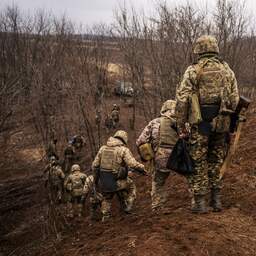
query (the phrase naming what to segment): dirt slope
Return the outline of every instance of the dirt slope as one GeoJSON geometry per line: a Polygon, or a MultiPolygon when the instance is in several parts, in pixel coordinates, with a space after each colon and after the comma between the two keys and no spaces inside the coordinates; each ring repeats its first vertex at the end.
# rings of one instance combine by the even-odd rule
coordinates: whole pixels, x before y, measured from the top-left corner
{"type": "Polygon", "coordinates": [[[212,256],[227,255],[256,255],[256,167],[255,160],[256,144],[254,140],[256,135],[256,120],[254,111],[251,111],[241,139],[240,147],[236,155],[232,167],[225,177],[223,195],[224,209],[223,213],[210,213],[206,215],[192,215],[189,210],[190,200],[185,179],[177,175],[172,175],[169,179],[167,184],[169,193],[168,209],[158,215],[152,215],[150,208],[150,178],[136,177],[136,182],[138,189],[138,197],[134,214],[126,216],[120,214],[115,202],[114,218],[108,223],[104,224],[97,222],[91,223],[87,215],[80,222],[73,222],[62,234],[59,241],[53,237],[46,235],[45,228],[47,215],[46,198],[39,191],[38,186],[42,186],[40,175],[33,175],[24,179],[13,180],[0,184],[1,203],[0,208],[0,255],[92,255],[103,256],[118,255],[122,256],[137,255],[141,256],[166,255],[212,256]]]}

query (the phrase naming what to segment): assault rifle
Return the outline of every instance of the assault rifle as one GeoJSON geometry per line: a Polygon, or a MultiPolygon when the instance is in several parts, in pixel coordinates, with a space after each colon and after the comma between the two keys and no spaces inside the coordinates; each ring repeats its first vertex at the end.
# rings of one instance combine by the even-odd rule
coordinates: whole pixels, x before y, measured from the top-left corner
{"type": "Polygon", "coordinates": [[[125,179],[128,175],[129,172],[132,172],[137,173],[141,175],[148,176],[147,172],[144,169],[140,168],[134,168],[126,167],[122,167],[119,169],[118,176],[117,178],[120,179],[125,179]]]}
{"type": "Polygon", "coordinates": [[[141,175],[148,176],[148,174],[144,169],[140,168],[128,168],[128,173],[129,171],[140,174],[141,175]]]}
{"type": "Polygon", "coordinates": [[[236,132],[233,144],[230,147],[228,151],[227,155],[221,168],[220,173],[221,178],[222,178],[224,174],[229,167],[231,163],[233,155],[235,154],[240,138],[243,125],[243,124],[246,120],[246,113],[248,109],[251,102],[249,99],[243,96],[240,96],[239,102],[235,112],[231,114],[231,118],[230,133],[232,133],[236,132]]]}

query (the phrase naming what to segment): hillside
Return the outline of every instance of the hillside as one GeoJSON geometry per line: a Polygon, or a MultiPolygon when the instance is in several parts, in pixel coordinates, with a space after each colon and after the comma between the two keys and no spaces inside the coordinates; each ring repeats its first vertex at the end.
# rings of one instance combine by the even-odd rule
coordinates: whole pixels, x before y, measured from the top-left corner
{"type": "MultiPolygon", "coordinates": [[[[114,255],[121,256],[137,255],[142,256],[160,255],[191,256],[256,255],[256,195],[255,191],[256,185],[256,172],[255,159],[256,145],[254,141],[256,134],[255,128],[256,124],[255,109],[251,109],[247,122],[244,128],[239,149],[235,157],[231,168],[225,176],[223,194],[224,211],[220,213],[210,213],[206,215],[194,215],[189,212],[190,200],[185,179],[174,174],[170,177],[167,184],[169,193],[167,209],[158,215],[152,215],[150,207],[150,177],[135,177],[138,190],[138,196],[133,215],[120,215],[115,202],[113,219],[109,223],[91,222],[87,213],[81,221],[66,225],[65,229],[57,239],[47,233],[47,203],[45,191],[41,179],[43,164],[39,161],[34,160],[34,164],[26,170],[26,165],[22,159],[14,165],[18,169],[13,171],[11,176],[5,173],[7,167],[2,168],[1,173],[0,194],[1,198],[0,213],[0,255],[27,255],[66,255],[79,256],[77,255],[106,256],[114,255]]],[[[34,155],[35,151],[26,151],[34,155]]]]}

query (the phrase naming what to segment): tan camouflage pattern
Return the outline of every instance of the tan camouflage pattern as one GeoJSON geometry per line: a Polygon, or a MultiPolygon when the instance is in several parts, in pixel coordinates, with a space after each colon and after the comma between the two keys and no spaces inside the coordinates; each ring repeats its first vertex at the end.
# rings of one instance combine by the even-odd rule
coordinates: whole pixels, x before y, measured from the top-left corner
{"type": "Polygon", "coordinates": [[[83,207],[84,187],[87,176],[83,173],[77,170],[76,170],[69,174],[68,176],[65,180],[64,183],[64,188],[68,191],[69,195],[67,206],[68,216],[73,218],[75,214],[76,215],[81,218],[83,207]],[[81,183],[80,187],[73,188],[73,184],[80,179],[81,183]]]}
{"type": "MultiPolygon", "coordinates": [[[[171,110],[175,109],[176,102],[171,100],[167,102],[169,102],[172,109],[165,107],[168,106],[165,101],[163,105],[161,112],[162,116],[151,121],[144,129],[137,140],[135,145],[139,146],[149,142],[152,146],[154,153],[154,158],[153,162],[154,162],[152,170],[152,188],[151,193],[152,205],[152,209],[158,208],[163,205],[166,201],[166,188],[164,188],[165,183],[171,172],[166,167],[168,159],[172,151],[172,147],[168,148],[160,146],[160,140],[161,120],[165,118],[169,118],[175,125],[174,112],[171,110]]],[[[172,146],[174,146],[178,138],[177,132],[173,129],[170,129],[170,133],[171,141],[173,142],[172,146]]]]}
{"type": "MultiPolygon", "coordinates": [[[[188,121],[188,105],[189,99],[193,92],[198,92],[197,88],[198,84],[197,82],[199,70],[201,70],[201,66],[209,59],[207,56],[199,59],[198,63],[194,65],[189,66],[186,71],[181,82],[176,91],[176,100],[177,98],[176,113],[178,126],[183,125],[188,121]]],[[[230,104],[229,108],[234,111],[237,105],[239,100],[239,96],[237,83],[234,72],[230,68],[227,63],[219,61],[216,55],[210,57],[211,61],[206,64],[208,69],[213,68],[215,69],[216,67],[222,70],[223,74],[225,74],[225,78],[227,81],[225,88],[226,92],[228,92],[228,96],[230,104]]],[[[207,103],[203,97],[206,96],[207,98],[207,91],[200,95],[200,102],[203,101],[205,105],[207,103]]],[[[201,74],[200,79],[204,80],[201,74]]],[[[221,91],[220,89],[216,91],[221,91]]]]}
{"type": "MultiPolygon", "coordinates": [[[[221,181],[219,172],[224,159],[227,146],[226,141],[227,129],[230,116],[224,116],[219,114],[213,121],[213,130],[209,137],[201,135],[198,131],[197,125],[191,126],[190,145],[190,153],[195,162],[196,174],[188,177],[188,181],[190,186],[190,189],[194,195],[204,195],[208,192],[208,188],[221,188],[221,181]]],[[[188,67],[176,92],[177,106],[176,105],[177,124],[180,131],[184,128],[186,122],[188,122],[187,113],[189,113],[189,109],[188,101],[193,92],[197,92],[198,80],[198,75],[203,76],[197,73],[201,70],[201,65],[205,63],[207,69],[217,70],[215,69],[217,68],[222,71],[223,76],[225,76],[226,82],[224,87],[226,92],[227,102],[229,101],[229,109],[234,111],[239,100],[238,88],[236,79],[234,73],[230,68],[227,63],[220,61],[215,53],[214,55],[205,55],[200,58],[197,64],[188,67]]],[[[200,95],[200,102],[208,103],[207,89],[205,92],[200,95]]],[[[201,77],[202,81],[206,81],[208,80],[201,77]]],[[[222,77],[218,78],[224,81],[222,77]]],[[[220,71],[217,75],[221,75],[220,71]]],[[[218,81],[215,85],[219,85],[218,81]]]]}
{"type": "Polygon", "coordinates": [[[63,189],[62,190],[63,181],[65,177],[65,175],[59,165],[56,165],[48,164],[45,169],[44,171],[48,185],[49,191],[49,196],[52,200],[56,202],[58,199],[59,201],[62,199],[63,189]]]}
{"type": "Polygon", "coordinates": [[[96,168],[100,167],[102,155],[104,150],[108,147],[110,147],[117,148],[116,155],[115,166],[116,166],[115,170],[112,171],[116,173],[118,172],[118,167],[125,166],[132,168],[143,168],[144,170],[144,165],[138,162],[133,156],[131,152],[125,145],[122,141],[116,138],[110,137],[107,142],[107,145],[102,146],[98,152],[92,164],[92,170],[96,171],[96,168]]]}
{"type": "Polygon", "coordinates": [[[114,135],[113,137],[116,138],[121,138],[126,145],[128,144],[128,136],[127,132],[122,130],[118,130],[114,135]]]}
{"type": "Polygon", "coordinates": [[[110,216],[111,214],[111,209],[112,199],[116,193],[118,197],[122,208],[129,206],[132,209],[134,203],[136,199],[136,186],[133,180],[129,177],[127,179],[123,180],[118,180],[117,183],[118,187],[118,191],[117,192],[107,193],[103,193],[103,199],[101,207],[101,211],[103,216],[110,216]]]}
{"type": "MultiPolygon", "coordinates": [[[[101,160],[103,153],[107,148],[111,147],[115,149],[115,164],[116,168],[112,172],[117,174],[119,167],[141,168],[144,169],[144,165],[138,162],[133,156],[131,152],[121,140],[117,138],[111,137],[107,140],[107,144],[101,147],[92,164],[92,170],[96,172],[96,169],[101,167],[101,160]]],[[[118,196],[122,207],[128,207],[126,206],[132,207],[134,202],[136,198],[136,186],[131,178],[127,177],[126,179],[121,179],[117,180],[117,191],[110,193],[103,193],[103,200],[101,206],[101,211],[103,216],[111,216],[111,205],[112,199],[116,193],[117,197],[118,196]]],[[[121,137],[126,141],[128,140],[127,133],[123,131],[119,131],[113,136],[121,137]]]]}
{"type": "Polygon", "coordinates": [[[117,127],[119,123],[119,111],[117,109],[113,109],[115,110],[112,110],[110,117],[112,121],[113,128],[117,128],[117,127]]]}
{"type": "Polygon", "coordinates": [[[176,101],[174,100],[168,100],[164,102],[161,108],[160,114],[162,115],[163,114],[167,111],[169,110],[170,111],[170,115],[172,116],[176,115],[175,114],[176,101]]]}
{"type": "Polygon", "coordinates": [[[219,49],[217,40],[215,37],[208,35],[204,35],[200,37],[199,37],[196,42],[194,48],[194,53],[196,54],[211,53],[219,53],[219,49]]]}
{"type": "Polygon", "coordinates": [[[213,134],[209,138],[198,133],[197,127],[193,127],[191,132],[190,147],[190,156],[194,159],[195,163],[195,170],[197,174],[188,177],[190,188],[194,195],[205,195],[208,191],[208,187],[215,189],[220,189],[222,184],[221,185],[220,169],[223,163],[226,153],[226,146],[227,148],[226,137],[227,135],[224,133],[213,134]]]}
{"type": "Polygon", "coordinates": [[[83,192],[84,186],[87,176],[83,173],[79,171],[75,171],[68,175],[67,179],[65,179],[64,184],[65,189],[69,191],[72,197],[81,196],[83,195],[83,192]],[[81,186],[79,187],[75,187],[74,189],[74,184],[79,180],[81,181],[81,186]]]}
{"type": "Polygon", "coordinates": [[[152,188],[151,193],[152,205],[152,209],[155,209],[162,206],[166,203],[167,199],[167,194],[166,189],[164,186],[166,181],[170,174],[170,172],[164,172],[156,168],[155,168],[152,175],[152,188]]]}

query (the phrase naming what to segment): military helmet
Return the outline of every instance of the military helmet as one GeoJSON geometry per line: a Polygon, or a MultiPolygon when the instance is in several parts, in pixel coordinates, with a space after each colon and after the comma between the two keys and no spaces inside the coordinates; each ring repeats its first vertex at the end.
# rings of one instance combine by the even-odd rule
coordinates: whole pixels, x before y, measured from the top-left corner
{"type": "Polygon", "coordinates": [[[194,53],[197,54],[210,53],[208,52],[215,53],[219,53],[219,49],[217,40],[214,36],[208,35],[204,35],[200,37],[196,40],[196,42],[194,46],[194,53]]]}
{"type": "Polygon", "coordinates": [[[71,172],[80,171],[81,170],[79,165],[78,164],[74,164],[73,166],[72,164],[71,171],[71,172]]]}
{"type": "Polygon", "coordinates": [[[173,114],[175,113],[176,103],[176,101],[174,100],[168,100],[164,102],[162,106],[161,111],[160,113],[163,114],[169,110],[173,114]]]}
{"type": "Polygon", "coordinates": [[[72,139],[71,144],[73,145],[79,143],[83,146],[85,144],[85,140],[83,136],[79,135],[75,135],[72,139]]]}
{"type": "Polygon", "coordinates": [[[128,141],[128,136],[127,132],[122,130],[118,130],[114,135],[114,138],[117,138],[121,140],[122,141],[127,145],[128,141]]]}
{"type": "Polygon", "coordinates": [[[112,110],[118,110],[118,112],[120,108],[119,107],[117,104],[113,104],[113,106],[112,110]]]}
{"type": "Polygon", "coordinates": [[[51,160],[49,161],[53,163],[56,162],[56,160],[57,160],[55,156],[51,156],[49,160],[51,160]]]}

